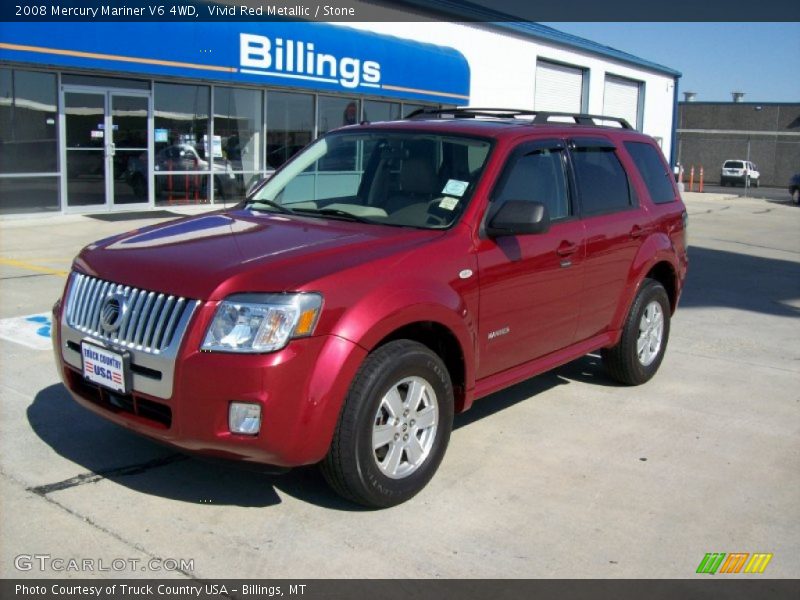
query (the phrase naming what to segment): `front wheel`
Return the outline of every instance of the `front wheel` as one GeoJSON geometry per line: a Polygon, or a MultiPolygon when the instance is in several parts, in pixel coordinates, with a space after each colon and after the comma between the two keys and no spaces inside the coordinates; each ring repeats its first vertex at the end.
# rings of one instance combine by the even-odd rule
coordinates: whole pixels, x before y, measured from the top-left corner
{"type": "Polygon", "coordinates": [[[800,204],[800,188],[798,188],[792,191],[792,202],[796,205],[800,204]]]}
{"type": "Polygon", "coordinates": [[[402,503],[417,494],[430,480],[439,466],[449,441],[453,417],[453,388],[448,371],[441,359],[426,346],[410,340],[397,340],[380,347],[368,356],[355,378],[345,401],[328,454],[321,464],[322,472],[330,486],[339,494],[347,499],[371,508],[382,508],[402,503]]]}
{"type": "Polygon", "coordinates": [[[627,316],[619,343],[615,346],[602,352],[603,360],[611,377],[622,383],[629,385],[638,385],[646,382],[655,375],[664,357],[670,330],[670,303],[664,287],[658,282],[652,279],[645,279],[642,284],[627,316]]]}

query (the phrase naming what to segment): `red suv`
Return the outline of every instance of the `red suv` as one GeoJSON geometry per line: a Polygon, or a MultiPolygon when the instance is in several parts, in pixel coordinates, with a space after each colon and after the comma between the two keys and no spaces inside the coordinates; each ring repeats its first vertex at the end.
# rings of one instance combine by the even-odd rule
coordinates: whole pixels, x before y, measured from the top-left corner
{"type": "Polygon", "coordinates": [[[90,244],[76,259],[62,298],[54,307],[54,350],[66,387],[81,405],[134,431],[189,452],[284,467],[318,463],[331,486],[344,497],[368,506],[383,507],[403,502],[423,488],[436,471],[448,443],[454,414],[467,410],[475,400],[594,351],[601,351],[611,377],[627,385],[647,382],[660,366],[687,270],[686,211],[658,145],[620,120],[618,126],[603,127],[590,115],[559,115],[495,109],[457,109],[420,113],[404,121],[355,125],[329,133],[308,146],[235,208],[137,230],[90,244]]]}

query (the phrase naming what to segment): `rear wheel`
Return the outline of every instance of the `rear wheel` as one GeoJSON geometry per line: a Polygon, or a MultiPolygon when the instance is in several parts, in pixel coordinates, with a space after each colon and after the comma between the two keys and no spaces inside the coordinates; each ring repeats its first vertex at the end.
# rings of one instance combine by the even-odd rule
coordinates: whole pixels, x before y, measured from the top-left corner
{"type": "Polygon", "coordinates": [[[397,340],[380,347],[368,356],[354,380],[341,413],[328,454],[321,464],[323,475],[337,493],[354,502],[373,508],[393,506],[411,498],[427,484],[439,466],[449,441],[453,416],[453,390],[448,371],[440,358],[424,345],[410,340],[397,340]]]}
{"type": "Polygon", "coordinates": [[[670,303],[664,287],[658,282],[652,279],[645,279],[639,290],[626,319],[620,341],[617,345],[602,352],[602,357],[610,375],[619,382],[629,385],[638,385],[646,382],[655,375],[664,357],[670,330],[670,303]]]}
{"type": "Polygon", "coordinates": [[[800,204],[800,188],[798,188],[793,190],[792,195],[792,201],[795,205],[800,204]]]}

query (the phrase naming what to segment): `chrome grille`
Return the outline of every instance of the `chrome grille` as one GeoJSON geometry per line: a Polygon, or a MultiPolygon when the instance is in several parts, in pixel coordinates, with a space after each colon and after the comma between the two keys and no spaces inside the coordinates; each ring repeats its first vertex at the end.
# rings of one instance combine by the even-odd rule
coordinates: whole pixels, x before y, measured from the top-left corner
{"type": "Polygon", "coordinates": [[[99,339],[145,352],[159,354],[179,341],[197,302],[182,297],[144,290],[95,278],[74,272],[66,305],[66,321],[70,327],[99,339]],[[101,323],[101,311],[105,298],[115,294],[124,296],[127,309],[116,331],[109,333],[103,330],[101,323]]]}

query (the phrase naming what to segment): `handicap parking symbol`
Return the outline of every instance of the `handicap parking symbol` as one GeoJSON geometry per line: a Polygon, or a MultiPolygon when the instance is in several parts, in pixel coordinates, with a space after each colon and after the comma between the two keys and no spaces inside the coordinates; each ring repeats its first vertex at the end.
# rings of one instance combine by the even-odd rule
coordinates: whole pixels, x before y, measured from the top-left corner
{"type": "Polygon", "coordinates": [[[48,312],[23,316],[0,319],[0,338],[31,348],[39,350],[47,350],[51,348],[51,337],[52,329],[51,316],[48,312]]]}

